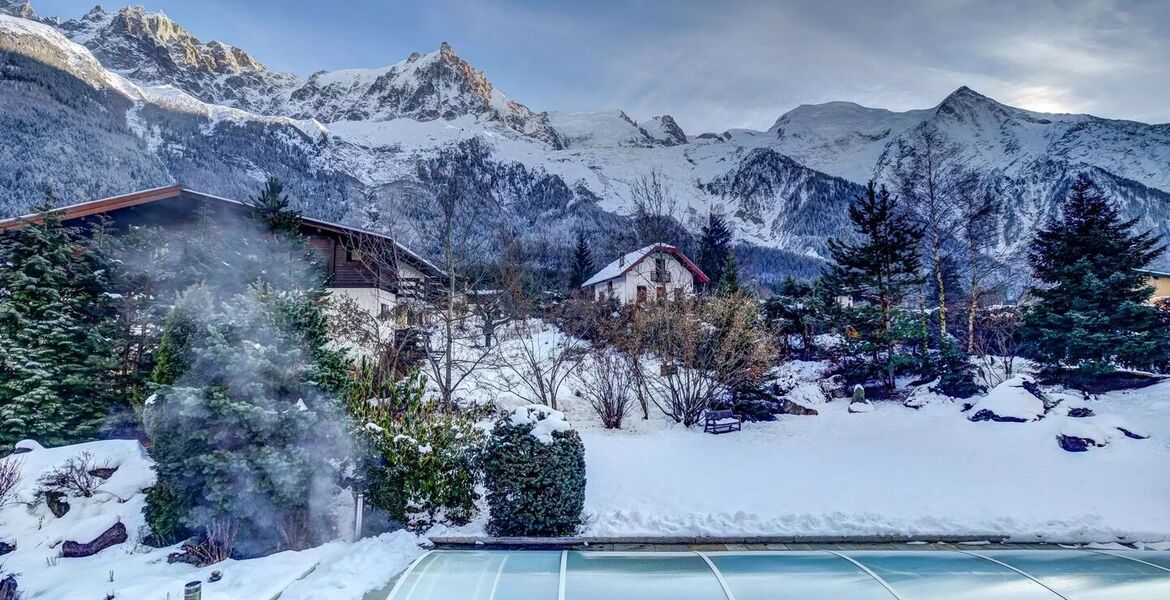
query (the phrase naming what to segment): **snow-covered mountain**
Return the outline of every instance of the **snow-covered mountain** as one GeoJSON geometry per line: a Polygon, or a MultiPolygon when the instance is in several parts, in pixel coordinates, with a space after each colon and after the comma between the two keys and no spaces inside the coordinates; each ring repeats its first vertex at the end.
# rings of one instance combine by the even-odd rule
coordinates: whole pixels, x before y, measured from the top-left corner
{"type": "Polygon", "coordinates": [[[76,201],[173,181],[235,197],[249,196],[268,173],[283,178],[306,212],[374,227],[395,227],[425,250],[436,174],[473,181],[477,202],[494,207],[484,231],[510,229],[523,238],[565,246],[576,228],[595,232],[604,258],[636,244],[625,221],[637,182],[653,170],[670,186],[679,223],[694,230],[710,209],[732,215],[742,240],[762,248],[755,270],[770,277],[785,269],[806,271],[825,255],[827,237],[849,234],[844,210],[868,179],[891,180],[900,168],[898,148],[919,132],[929,128],[980,174],[981,184],[1000,195],[1007,205],[999,231],[1001,247],[1016,247],[1054,207],[1074,173],[1089,170],[1130,215],[1166,234],[1170,229],[1170,126],[1102,119],[1086,115],[1048,115],[1006,106],[963,87],[932,108],[897,113],[844,102],[800,106],[784,114],[766,131],[742,130],[688,135],[669,114],[638,121],[621,111],[537,113],[508,98],[447,44],[382,68],[319,72],[306,77],[272,71],[243,50],[217,42],[204,43],[165,16],[135,6],[114,12],[96,8],[80,18],[64,21],[39,17],[25,1],[0,0],[0,29],[0,130],[9,142],[0,147],[0,182],[10,215],[36,205],[46,184],[76,201]]]}

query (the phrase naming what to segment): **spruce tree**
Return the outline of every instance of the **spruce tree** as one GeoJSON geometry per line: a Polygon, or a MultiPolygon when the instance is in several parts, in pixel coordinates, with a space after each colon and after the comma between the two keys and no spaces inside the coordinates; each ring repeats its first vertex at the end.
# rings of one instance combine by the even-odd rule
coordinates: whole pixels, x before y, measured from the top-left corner
{"type": "Polygon", "coordinates": [[[907,327],[896,311],[921,282],[919,244],[923,233],[921,228],[906,217],[895,198],[883,187],[878,189],[871,180],[864,195],[858,197],[848,211],[855,233],[855,241],[832,239],[828,245],[834,263],[826,277],[826,282],[840,297],[850,297],[855,305],[843,311],[846,319],[845,328],[854,356],[860,360],[854,375],[857,379],[879,378],[888,389],[893,389],[895,372],[903,359],[897,352],[898,343],[906,336],[907,327]]]}
{"type": "Polygon", "coordinates": [[[594,265],[589,247],[583,232],[578,232],[570,269],[569,288],[570,294],[578,291],[581,286],[594,272],[594,265]]]}
{"type": "Polygon", "coordinates": [[[732,232],[723,217],[715,212],[710,212],[707,223],[701,229],[698,253],[696,257],[698,267],[708,276],[712,286],[717,288],[723,280],[728,254],[732,250],[732,232]]]}
{"type": "Polygon", "coordinates": [[[271,232],[278,232],[288,235],[297,235],[301,224],[300,213],[292,209],[289,198],[283,194],[283,184],[274,177],[269,177],[259,195],[251,203],[254,216],[263,223],[271,232]]]}
{"type": "Polygon", "coordinates": [[[290,226],[293,212],[270,213],[265,231],[233,231],[234,242],[205,248],[192,272],[203,279],[181,294],[167,322],[153,377],[157,391],[145,410],[147,430],[153,442],[158,482],[148,495],[146,517],[159,542],[168,542],[215,525],[229,524],[239,529],[238,555],[256,555],[282,548],[303,548],[328,538],[328,503],[314,500],[335,486],[350,452],[349,431],[342,403],[349,381],[349,363],[344,353],[329,343],[327,318],[322,303],[324,276],[304,255],[305,241],[290,226]]]}
{"type": "Polygon", "coordinates": [[[1082,375],[1093,376],[1110,372],[1117,367],[1148,369],[1164,365],[1170,353],[1170,331],[1160,311],[1148,304],[1152,291],[1146,275],[1139,272],[1166,250],[1160,238],[1151,232],[1135,233],[1136,219],[1123,220],[1115,207],[1083,173],[1072,183],[1062,204],[1060,217],[1054,218],[1036,234],[1029,253],[1029,260],[1034,277],[1042,286],[1033,291],[1036,301],[1025,313],[1022,334],[1027,352],[1049,367],[1070,367],[1082,375]]]}
{"type": "Polygon", "coordinates": [[[727,296],[740,293],[746,291],[745,287],[741,284],[739,277],[738,263],[733,250],[729,248],[724,261],[721,279],[718,285],[718,292],[720,295],[727,296]]]}
{"type": "Polygon", "coordinates": [[[114,367],[116,363],[114,331],[116,308],[109,290],[115,266],[73,230],[64,227],[46,208],[36,222],[0,234],[0,445],[9,445],[26,437],[50,446],[94,439],[114,403],[114,367]]]}

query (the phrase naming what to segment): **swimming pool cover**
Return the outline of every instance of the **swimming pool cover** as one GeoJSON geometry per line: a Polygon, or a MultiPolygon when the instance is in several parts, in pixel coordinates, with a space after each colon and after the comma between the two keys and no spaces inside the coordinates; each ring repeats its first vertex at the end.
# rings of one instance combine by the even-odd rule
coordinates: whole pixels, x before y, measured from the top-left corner
{"type": "Polygon", "coordinates": [[[509,551],[435,551],[425,554],[402,575],[389,596],[390,600],[839,600],[1170,600],[1170,552],[1115,550],[973,550],[969,551],[651,552],[509,551]]]}

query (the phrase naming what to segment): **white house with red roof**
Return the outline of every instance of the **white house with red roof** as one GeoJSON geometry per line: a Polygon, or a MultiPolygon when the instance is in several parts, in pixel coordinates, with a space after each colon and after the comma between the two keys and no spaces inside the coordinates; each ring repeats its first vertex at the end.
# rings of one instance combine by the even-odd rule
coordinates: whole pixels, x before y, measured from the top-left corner
{"type": "Polygon", "coordinates": [[[677,248],[668,244],[656,243],[623,255],[592,276],[581,287],[592,291],[592,297],[598,300],[612,298],[623,304],[653,300],[680,299],[694,293],[696,283],[705,284],[710,280],[698,267],[677,248]]]}

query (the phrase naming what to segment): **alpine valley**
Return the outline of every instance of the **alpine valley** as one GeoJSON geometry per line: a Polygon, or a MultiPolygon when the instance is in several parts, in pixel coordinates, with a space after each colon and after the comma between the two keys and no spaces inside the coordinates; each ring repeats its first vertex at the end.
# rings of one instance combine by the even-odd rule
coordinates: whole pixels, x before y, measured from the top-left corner
{"type": "Polygon", "coordinates": [[[1009,107],[963,86],[927,109],[895,112],[844,102],[800,106],[782,115],[765,131],[688,132],[668,114],[638,122],[620,110],[578,113],[536,112],[509,98],[446,44],[382,68],[319,72],[306,77],[270,70],[241,48],[200,40],[164,15],[135,6],[111,12],[98,7],[76,19],[44,18],[23,0],[0,0],[0,214],[8,216],[32,212],[50,188],[61,202],[84,201],[173,183],[232,198],[251,198],[268,175],[279,177],[307,215],[390,232],[425,253],[435,249],[425,232],[436,214],[436,181],[457,179],[481,207],[483,236],[505,231],[537,249],[542,266],[558,268],[579,229],[590,234],[603,262],[637,245],[629,224],[634,186],[653,171],[678,199],[674,216],[685,230],[695,232],[712,209],[730,216],[747,255],[749,270],[766,284],[786,274],[810,275],[821,267],[829,237],[848,235],[846,208],[868,180],[888,181],[901,167],[897,150],[916,131],[932,130],[978,173],[980,186],[1004,201],[996,231],[998,249],[1011,251],[1056,210],[1058,197],[1077,173],[1086,171],[1140,226],[1170,235],[1170,124],[1155,125],[1070,114],[1045,114],[1009,107]]]}

